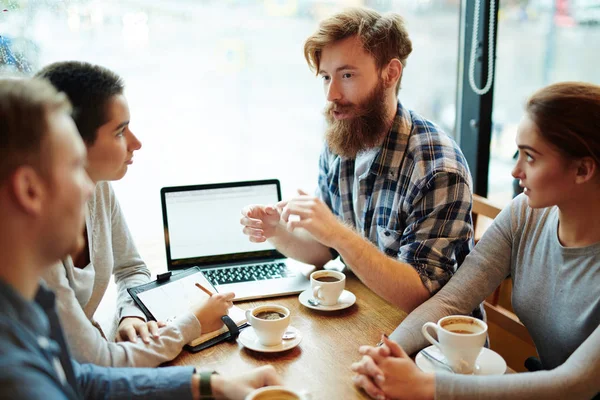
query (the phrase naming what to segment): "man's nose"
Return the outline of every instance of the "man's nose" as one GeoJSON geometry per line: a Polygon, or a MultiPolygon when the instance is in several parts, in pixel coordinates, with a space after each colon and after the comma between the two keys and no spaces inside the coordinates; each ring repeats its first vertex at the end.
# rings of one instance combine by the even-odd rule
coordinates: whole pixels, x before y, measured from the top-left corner
{"type": "Polygon", "coordinates": [[[341,92],[336,80],[332,79],[331,80],[329,85],[328,85],[326,97],[327,101],[331,102],[335,102],[340,100],[342,97],[341,92]]]}

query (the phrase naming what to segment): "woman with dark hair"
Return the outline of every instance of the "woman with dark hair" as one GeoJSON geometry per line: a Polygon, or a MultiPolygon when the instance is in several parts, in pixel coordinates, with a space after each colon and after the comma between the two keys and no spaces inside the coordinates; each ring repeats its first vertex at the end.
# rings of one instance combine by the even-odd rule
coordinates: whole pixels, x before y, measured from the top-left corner
{"type": "Polygon", "coordinates": [[[143,312],[136,307],[126,288],[149,282],[150,273],[137,250],[114,192],[109,182],[121,179],[133,162],[133,153],[141,148],[141,143],[130,128],[130,114],[122,80],[117,74],[103,67],[82,62],[70,61],[54,63],[43,68],[37,75],[48,80],[60,91],[67,95],[74,109],[73,118],[87,148],[87,162],[86,171],[95,185],[94,194],[87,204],[86,222],[83,234],[85,246],[46,273],[44,279],[57,296],[57,306],[73,356],[78,362],[107,366],[121,367],[126,366],[153,367],[177,357],[185,344],[200,336],[201,332],[209,332],[222,326],[221,318],[232,305],[233,293],[216,294],[165,326],[162,322],[146,321],[143,312]],[[93,317],[113,276],[117,285],[117,316],[119,320],[116,342],[107,339],[93,317]]]}
{"type": "Polygon", "coordinates": [[[392,399],[447,398],[476,399],[523,398],[557,399],[590,399],[600,392],[600,327],[600,86],[575,81],[551,85],[539,90],[527,102],[525,115],[520,123],[516,138],[519,154],[513,173],[524,189],[497,217],[455,275],[441,291],[410,314],[380,347],[362,346],[363,359],[353,365],[356,384],[364,388],[371,397],[392,399]],[[408,356],[429,344],[420,332],[424,322],[436,322],[444,316],[468,313],[489,295],[509,274],[513,280],[512,304],[517,315],[532,336],[544,371],[496,376],[480,376],[422,372],[408,356]]]}

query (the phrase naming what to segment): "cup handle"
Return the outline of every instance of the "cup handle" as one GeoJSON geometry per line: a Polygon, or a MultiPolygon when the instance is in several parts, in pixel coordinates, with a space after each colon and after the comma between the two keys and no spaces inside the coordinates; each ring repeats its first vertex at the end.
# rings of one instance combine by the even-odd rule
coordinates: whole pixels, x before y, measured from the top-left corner
{"type": "Polygon", "coordinates": [[[252,314],[250,309],[249,309],[245,311],[245,316],[248,324],[251,325],[252,325],[251,322],[251,316],[252,314]]]}
{"type": "Polygon", "coordinates": [[[313,288],[313,298],[320,300],[322,300],[322,298],[320,296],[320,292],[321,286],[316,286],[314,287],[313,288]]]}
{"type": "Polygon", "coordinates": [[[437,336],[438,329],[437,331],[438,328],[436,324],[432,322],[428,322],[423,325],[422,329],[422,333],[427,340],[432,344],[439,348],[440,348],[440,344],[438,340],[434,339],[430,334],[428,330],[429,326],[435,330],[437,336]]]}
{"type": "Polygon", "coordinates": [[[312,393],[306,390],[302,390],[300,391],[299,392],[299,396],[300,394],[302,400],[313,400],[313,398],[312,393]]]}

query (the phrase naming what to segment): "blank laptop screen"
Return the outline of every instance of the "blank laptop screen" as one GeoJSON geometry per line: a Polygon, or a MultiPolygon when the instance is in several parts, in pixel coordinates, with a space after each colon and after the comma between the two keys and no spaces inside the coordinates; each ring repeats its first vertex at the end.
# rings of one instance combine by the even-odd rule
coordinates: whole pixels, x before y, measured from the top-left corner
{"type": "Polygon", "coordinates": [[[241,211],[244,207],[253,204],[275,204],[278,200],[278,193],[277,184],[269,184],[171,192],[165,193],[165,202],[169,236],[171,260],[189,259],[208,256],[261,251],[275,249],[270,243],[252,243],[242,231],[243,227],[240,223],[241,211]]]}

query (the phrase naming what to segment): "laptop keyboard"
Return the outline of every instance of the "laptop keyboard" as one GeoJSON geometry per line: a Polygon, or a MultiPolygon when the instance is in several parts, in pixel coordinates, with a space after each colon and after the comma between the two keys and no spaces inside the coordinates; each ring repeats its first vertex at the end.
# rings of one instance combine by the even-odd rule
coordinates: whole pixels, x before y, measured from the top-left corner
{"type": "Polygon", "coordinates": [[[243,266],[238,265],[234,266],[204,271],[203,273],[212,285],[219,285],[243,282],[293,277],[297,274],[286,266],[284,262],[273,262],[271,263],[265,263],[243,266]]]}

